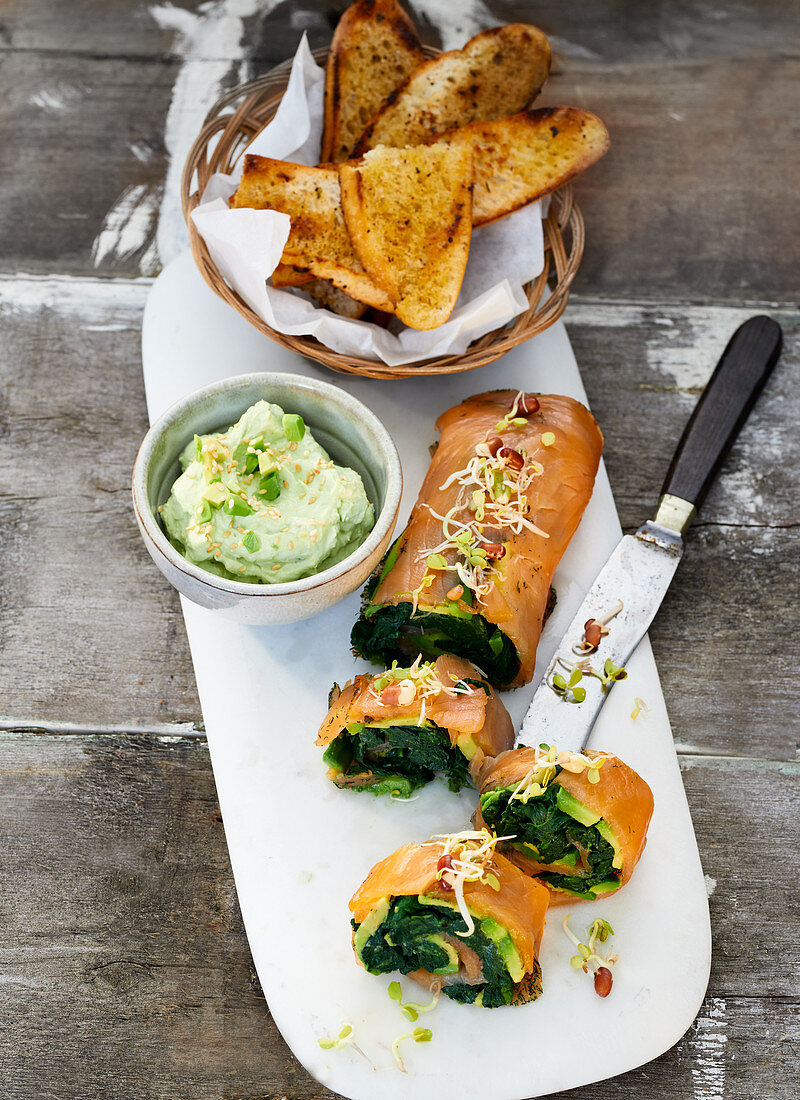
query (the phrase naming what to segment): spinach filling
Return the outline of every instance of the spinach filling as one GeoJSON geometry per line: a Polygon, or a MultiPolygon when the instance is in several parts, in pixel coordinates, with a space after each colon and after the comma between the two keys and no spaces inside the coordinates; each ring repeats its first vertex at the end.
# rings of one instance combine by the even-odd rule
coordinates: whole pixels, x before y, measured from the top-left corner
{"type": "Polygon", "coordinates": [[[619,879],[619,872],[611,866],[616,855],[614,849],[600,834],[595,826],[584,826],[556,805],[558,785],[550,785],[541,796],[524,801],[509,799],[514,787],[496,789],[481,795],[481,813],[488,826],[498,835],[516,835],[515,847],[541,863],[553,863],[579,856],[582,849],[587,864],[580,874],[572,875],[543,872],[537,876],[555,888],[567,891],[586,900],[595,900],[594,886],[619,879]],[[521,843],[533,848],[533,853],[520,847],[521,843]]]}
{"type": "MultiPolygon", "coordinates": [[[[412,615],[412,604],[374,605],[371,600],[379,585],[391,571],[397,561],[406,539],[405,531],[394,543],[380,565],[366,583],[363,593],[361,613],[351,632],[351,645],[355,653],[374,664],[389,666],[394,659],[401,663],[407,658],[422,654],[425,659],[435,659],[445,653],[465,658],[485,671],[490,684],[501,686],[509,685],[518,674],[521,663],[513,642],[496,626],[477,613],[463,612],[455,602],[444,605],[442,611],[419,611],[412,615]]],[[[550,587],[543,623],[547,621],[557,602],[556,590],[550,587]]]]}
{"type": "MultiPolygon", "coordinates": [[[[457,938],[478,955],[482,963],[484,981],[475,985],[459,982],[443,985],[442,993],[459,1003],[476,1004],[489,1008],[510,1004],[515,994],[515,986],[498,947],[482,930],[480,920],[475,917],[475,930],[470,937],[456,937],[456,932],[464,932],[464,920],[457,910],[431,904],[422,904],[415,895],[393,898],[387,915],[376,931],[371,934],[361,948],[360,957],[367,970],[374,975],[398,971],[404,974],[420,969],[439,975],[458,972],[452,960],[452,948],[449,952],[440,937],[447,935],[457,938]]],[[[537,974],[536,988],[529,991],[531,1000],[541,991],[537,974]]],[[[354,930],[359,927],[352,921],[354,930]]]]}
{"type": "MultiPolygon", "coordinates": [[[[517,675],[521,664],[515,646],[505,634],[479,614],[419,611],[413,614],[412,603],[375,607],[367,602],[351,633],[351,644],[355,652],[370,662],[388,667],[394,659],[402,662],[407,658],[421,653],[424,659],[432,660],[444,654],[450,654],[468,659],[485,672],[490,684],[508,685],[517,675]]],[[[369,590],[364,594],[368,602],[369,590]]]]}
{"type": "Polygon", "coordinates": [[[352,783],[343,781],[340,785],[371,792],[376,795],[389,793],[396,797],[409,797],[414,790],[430,782],[438,771],[445,776],[452,792],[471,785],[467,759],[461,751],[452,745],[448,733],[432,723],[425,725],[373,727],[360,723],[350,723],[328,747],[323,757],[324,762],[345,780],[352,778],[352,783]],[[364,776],[364,784],[356,781],[359,776],[364,776]]]}

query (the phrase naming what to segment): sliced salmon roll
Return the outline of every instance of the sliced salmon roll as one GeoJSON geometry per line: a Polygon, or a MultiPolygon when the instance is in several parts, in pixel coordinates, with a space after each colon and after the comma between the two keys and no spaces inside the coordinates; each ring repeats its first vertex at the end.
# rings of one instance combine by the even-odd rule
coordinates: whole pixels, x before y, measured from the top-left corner
{"type": "Polygon", "coordinates": [[[554,746],[515,749],[501,755],[482,777],[479,809],[475,817],[476,827],[485,827],[506,838],[500,845],[506,856],[527,874],[534,875],[552,892],[551,904],[597,899],[617,891],[629,880],[643,852],[654,807],[653,793],[643,778],[613,754],[590,750],[583,753],[556,750],[554,746]]]}
{"type": "Polygon", "coordinates": [[[386,665],[421,654],[430,660],[449,652],[473,661],[495,686],[521,685],[532,679],[538,642],[551,601],[551,579],[590,499],[602,449],[602,433],[588,409],[572,398],[556,395],[534,395],[505,390],[475,395],[441,415],[436,424],[442,435],[408,524],[365,589],[361,615],[350,636],[354,649],[368,660],[386,665]]]}
{"type": "Polygon", "coordinates": [[[488,760],[513,747],[514,731],[510,717],[499,696],[468,661],[447,655],[432,662],[417,660],[408,668],[394,667],[378,676],[360,675],[340,690],[335,686],[329,698],[329,711],[320,729],[316,744],[327,747],[323,759],[329,767],[328,776],[337,786],[406,798],[440,772],[447,780],[452,791],[477,781],[488,760]]]}
{"type": "Polygon", "coordinates": [[[353,946],[358,962],[374,975],[398,971],[430,989],[437,989],[453,1000],[489,1008],[532,1001],[541,994],[541,972],[537,957],[549,899],[548,891],[496,852],[497,839],[484,830],[438,837],[423,845],[407,844],[375,866],[351,899],[353,946]]]}

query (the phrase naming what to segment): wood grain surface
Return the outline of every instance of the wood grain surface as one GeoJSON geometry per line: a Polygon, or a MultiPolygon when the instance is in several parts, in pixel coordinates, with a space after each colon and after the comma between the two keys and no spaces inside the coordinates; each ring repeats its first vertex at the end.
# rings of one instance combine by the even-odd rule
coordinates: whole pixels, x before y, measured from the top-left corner
{"type": "MultiPolygon", "coordinates": [[[[137,534],[129,503],[130,469],[147,425],[138,339],[150,279],[186,244],[177,201],[177,176],[194,133],[218,93],[291,54],[304,30],[313,45],[326,45],[344,0],[184,0],[181,6],[128,0],[4,0],[0,5],[0,691],[0,913],[0,1094],[12,1100],[332,1098],[294,1062],[268,1015],[242,930],[178,599],[150,562],[137,534]]],[[[587,250],[565,318],[591,402],[607,436],[606,460],[622,523],[628,531],[651,513],[676,439],[731,330],[753,312],[768,312],[785,326],[785,353],[690,535],[684,561],[651,632],[708,883],[715,950],[708,996],[698,1019],[677,1047],[644,1068],[568,1094],[576,1100],[794,1100],[800,1037],[796,908],[800,691],[791,642],[800,588],[798,188],[796,5],[786,0],[531,2],[419,0],[411,6],[427,39],[453,48],[483,26],[514,19],[536,22],[552,37],[555,71],[541,102],[588,106],[610,125],[612,152],[576,186],[587,224],[587,250]]]]}

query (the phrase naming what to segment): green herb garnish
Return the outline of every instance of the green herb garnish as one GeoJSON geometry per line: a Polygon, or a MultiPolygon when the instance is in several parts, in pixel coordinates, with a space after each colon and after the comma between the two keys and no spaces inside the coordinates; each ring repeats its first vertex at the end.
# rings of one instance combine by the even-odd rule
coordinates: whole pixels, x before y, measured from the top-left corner
{"type": "Polygon", "coordinates": [[[396,1038],[392,1045],[392,1051],[398,1067],[403,1073],[407,1072],[399,1052],[399,1046],[402,1041],[410,1039],[417,1043],[428,1042],[432,1040],[432,1033],[430,1029],[419,1027],[412,1032],[402,1035],[396,1038]]]}
{"type": "Polygon", "coordinates": [[[354,1033],[352,1025],[346,1024],[342,1028],[337,1038],[333,1039],[327,1038],[318,1039],[318,1044],[323,1050],[340,1049],[354,1042],[354,1033]]]}
{"type": "Polygon", "coordinates": [[[574,668],[568,680],[558,672],[553,674],[550,685],[553,691],[566,701],[572,703],[580,703],[584,701],[586,696],[586,688],[578,686],[582,679],[582,671],[578,668],[574,668]]]}
{"type": "Polygon", "coordinates": [[[620,681],[626,679],[628,674],[625,668],[615,666],[611,660],[607,659],[604,664],[603,671],[598,672],[590,667],[587,671],[601,681],[601,685],[603,692],[607,691],[614,682],[620,681]]]}
{"type": "Polygon", "coordinates": [[[397,1003],[405,1016],[413,1023],[417,1020],[420,1013],[426,1013],[434,1010],[438,1003],[440,995],[439,989],[434,993],[432,999],[428,1004],[424,1005],[414,1002],[402,1002],[402,989],[399,981],[392,981],[387,988],[387,994],[391,1000],[397,1003]]]}

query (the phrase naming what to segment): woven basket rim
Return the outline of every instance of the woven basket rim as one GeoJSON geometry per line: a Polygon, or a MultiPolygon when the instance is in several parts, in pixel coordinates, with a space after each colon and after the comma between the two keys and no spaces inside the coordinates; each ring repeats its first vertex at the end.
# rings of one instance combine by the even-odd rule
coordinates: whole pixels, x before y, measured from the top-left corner
{"type": "MultiPolygon", "coordinates": [[[[463,353],[428,358],[392,367],[378,359],[344,355],[334,351],[311,336],[290,336],[269,327],[221,276],[191,218],[212,172],[227,172],[239,159],[254,136],[272,119],[284,92],[292,66],[292,59],[286,59],[263,74],[222,94],[210,109],[185,162],[181,183],[181,202],[195,264],[207,285],[258,330],[283,346],[339,372],[386,379],[458,373],[490,363],[553,324],[562,315],[584,248],[584,221],[573,198],[571,182],[551,193],[548,213],[542,220],[545,256],[543,271],[522,289],[528,299],[528,308],[504,325],[474,340],[463,353]],[[549,275],[555,274],[555,284],[547,295],[549,275]],[[564,240],[565,232],[569,237],[569,248],[564,240]]],[[[316,61],[324,65],[329,49],[321,47],[311,51],[316,61]]],[[[441,52],[426,45],[425,52],[430,58],[441,52]]]]}

